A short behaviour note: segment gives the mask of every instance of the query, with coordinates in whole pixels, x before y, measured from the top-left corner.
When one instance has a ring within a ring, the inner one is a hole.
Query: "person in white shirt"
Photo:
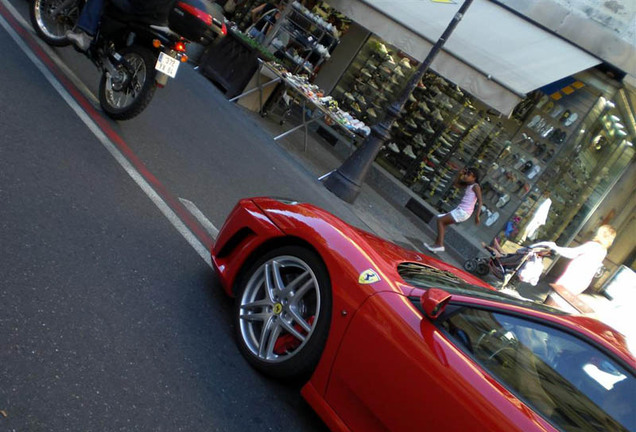
[[[550,248],[563,257],[572,259],[564,272],[554,284],[562,287],[568,290],[571,294],[576,295],[580,294],[587,289],[595,274],[598,269],[602,264],[607,254],[607,251],[614,241],[616,234],[615,229],[609,225],[602,225],[597,231],[596,235],[593,240],[587,242],[577,247],[570,248],[557,246],[554,242],[542,242],[540,243]],[[553,291],[546,300],[546,304],[557,305],[558,300]]]

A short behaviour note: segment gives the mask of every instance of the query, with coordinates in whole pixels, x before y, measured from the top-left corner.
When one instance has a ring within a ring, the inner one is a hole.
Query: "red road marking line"
[[[69,80],[55,63],[37,43],[34,36],[21,25],[0,1],[0,13],[3,17],[48,69],[99,128],[151,186],[155,191],[177,215],[188,228],[209,251],[214,244],[214,240],[210,235],[191,214],[179,200],[175,198],[161,182],[152,174],[141,160],[110,125],[108,120],[104,118],[74,84]]]

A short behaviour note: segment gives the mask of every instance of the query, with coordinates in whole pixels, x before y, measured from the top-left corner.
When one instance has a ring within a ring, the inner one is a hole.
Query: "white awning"
[[[475,0],[431,65],[432,69],[500,112],[509,115],[520,100],[529,92],[548,84],[599,64],[600,60],[553,34],[546,31],[506,9],[487,0]],[[329,4],[375,34],[419,61],[423,60],[446,28],[461,5],[462,0],[457,0],[457,4],[436,2],[428,0],[328,0]]]

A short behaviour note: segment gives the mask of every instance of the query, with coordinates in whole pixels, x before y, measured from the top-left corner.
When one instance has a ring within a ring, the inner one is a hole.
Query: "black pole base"
[[[339,198],[348,203],[353,203],[361,191],[361,186],[353,182],[343,175],[337,170],[335,170],[324,179],[323,183],[325,187]]]

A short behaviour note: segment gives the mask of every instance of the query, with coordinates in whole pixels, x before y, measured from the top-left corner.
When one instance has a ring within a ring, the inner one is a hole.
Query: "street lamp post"
[[[465,0],[445,30],[424,60],[409,80],[403,92],[389,107],[385,119],[371,128],[371,133],[358,149],[347,158],[340,167],[328,175],[324,181],[324,186],[344,201],[351,203],[357,198],[367,173],[379,151],[385,142],[390,139],[390,127],[398,117],[401,110],[412,91],[425,74],[434,59],[469,7],[473,0]]]

